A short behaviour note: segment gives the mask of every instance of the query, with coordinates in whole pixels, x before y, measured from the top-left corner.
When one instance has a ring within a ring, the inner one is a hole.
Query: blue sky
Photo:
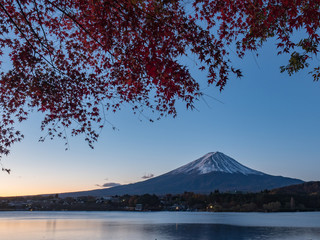
[[[168,117],[152,123],[124,108],[116,114],[109,113],[107,117],[119,130],[114,131],[107,124],[94,150],[90,149],[81,137],[69,139],[70,151],[64,151],[64,143],[58,139],[39,143],[38,138],[43,135],[40,131],[40,114],[34,113],[30,119],[21,126],[25,139],[13,147],[10,155],[2,160],[5,166],[12,169],[12,175],[0,173],[0,196],[51,193],[93,189],[107,182],[112,182],[124,184],[143,180],[142,176],[150,174],[157,176],[196,159],[209,152],[220,151],[249,167],[270,174],[299,178],[306,181],[320,180],[320,107],[320,83],[312,81],[306,70],[290,77],[286,74],[280,74],[279,67],[286,63],[287,56],[277,56],[272,43],[268,43],[259,51],[260,55],[258,58],[249,52],[244,60],[236,59],[233,64],[243,69],[244,77],[240,79],[231,79],[222,93],[215,87],[206,88],[203,92],[219,100],[206,97],[197,103],[197,110],[187,111],[182,104],[178,105],[178,116],[174,118]],[[194,74],[196,78],[205,81],[205,76],[195,70]],[[315,58],[315,63],[319,65],[319,60]],[[191,63],[187,63],[194,69]]]

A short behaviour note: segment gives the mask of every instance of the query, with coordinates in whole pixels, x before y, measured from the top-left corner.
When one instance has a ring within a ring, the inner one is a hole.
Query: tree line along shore
[[[229,193],[222,193],[217,190],[209,194],[199,194],[191,192],[186,192],[182,194],[170,194],[159,196],[152,194],[115,196],[107,197],[99,197],[89,196],[60,198],[58,194],[43,196],[5,197],[0,198],[0,211],[16,211],[20,210],[35,211],[129,211],[201,211],[224,212],[281,212],[304,211],[320,211],[320,194],[300,194],[278,193],[266,190],[258,193],[243,193],[239,192]]]

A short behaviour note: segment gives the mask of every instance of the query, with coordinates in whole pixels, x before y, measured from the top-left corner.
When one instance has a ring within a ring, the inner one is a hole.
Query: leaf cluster
[[[64,137],[68,149],[68,128],[71,136],[82,135],[91,147],[98,138],[101,130],[108,123],[107,116],[108,112],[117,112],[124,105],[131,106],[134,113],[142,114],[145,109],[150,110],[159,118],[169,115],[176,116],[176,101],[183,101],[187,108],[193,109],[195,101],[201,97],[200,80],[191,75],[190,70],[181,59],[192,54],[201,70],[207,73],[207,85],[215,84],[222,90],[231,77],[242,77],[241,70],[234,67],[229,57],[230,45],[235,42],[237,55],[242,58],[247,51],[257,51],[269,37],[276,37],[278,41],[279,54],[301,48],[302,52],[294,51],[287,66],[280,69],[291,74],[309,66],[309,59],[318,53],[319,35],[319,1],[309,0],[254,0],[193,0],[190,7],[185,1],[161,0],[7,0],[0,2],[0,99],[1,118],[0,133],[0,155],[8,154],[12,144],[21,140],[24,136],[15,129],[17,123],[26,120],[32,111],[39,111],[45,115],[40,128],[47,133],[39,140],[57,137]],[[308,36],[296,44],[292,39],[293,32],[300,29],[305,29]],[[312,70],[314,80],[318,80],[320,75],[318,66]]]

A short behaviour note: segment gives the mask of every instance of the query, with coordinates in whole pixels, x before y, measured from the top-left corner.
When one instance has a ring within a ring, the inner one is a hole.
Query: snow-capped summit
[[[205,174],[213,172],[234,173],[240,173],[246,175],[252,174],[257,175],[264,175],[264,173],[248,168],[238,162],[232,158],[220,152],[211,152],[198,159],[185,165],[170,172],[170,174],[178,174],[182,173],[187,174]]]

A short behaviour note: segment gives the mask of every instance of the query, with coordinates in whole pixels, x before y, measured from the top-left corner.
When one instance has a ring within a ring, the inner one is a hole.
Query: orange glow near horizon
[[[69,192],[86,191],[87,191],[99,188],[98,187],[94,188],[94,187],[85,189],[80,187],[68,187],[60,188],[62,187],[56,188],[58,187],[44,188],[37,188],[31,187],[29,188],[21,187],[21,189],[6,189],[1,191],[0,196],[1,197],[11,197],[26,196],[39,195],[56,194]]]

